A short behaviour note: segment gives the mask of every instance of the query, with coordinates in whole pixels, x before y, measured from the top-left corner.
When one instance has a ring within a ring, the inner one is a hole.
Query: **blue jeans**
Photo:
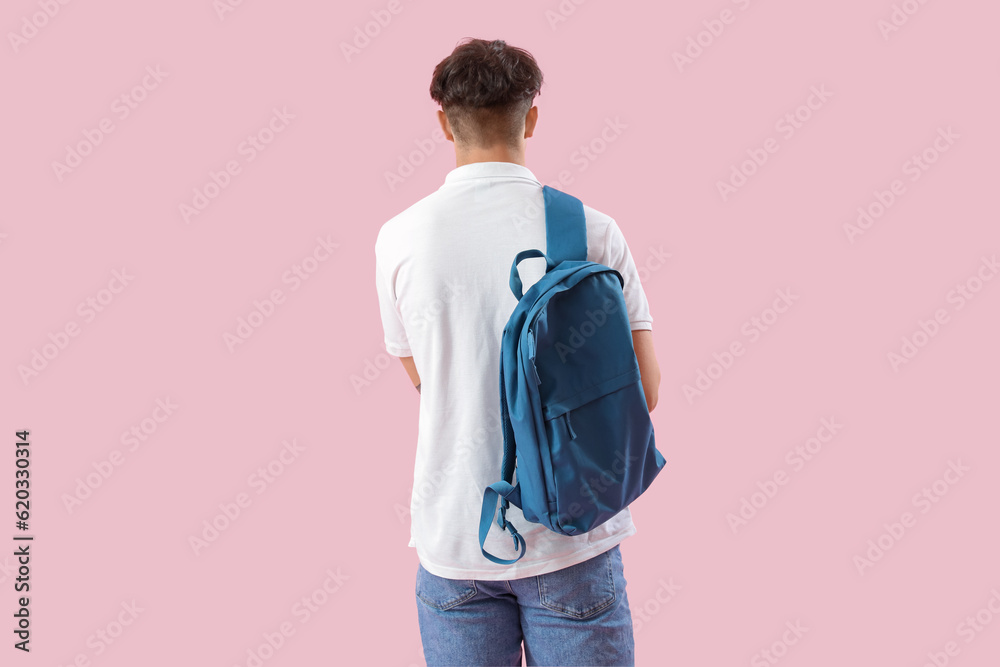
[[[620,549],[617,545],[607,551],[580,563],[549,573],[531,577],[496,581],[447,579],[431,574],[420,565],[415,579],[419,626],[427,666],[521,666],[522,640],[527,665],[596,665],[634,666],[634,636]]]

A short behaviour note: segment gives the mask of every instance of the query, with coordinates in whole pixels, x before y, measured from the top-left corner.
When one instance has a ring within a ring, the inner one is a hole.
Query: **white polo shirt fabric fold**
[[[636,532],[628,507],[591,532],[566,537],[525,519],[520,509],[511,504],[506,516],[526,540],[528,553],[514,565],[494,564],[482,555],[477,537],[483,493],[487,485],[500,480],[504,444],[500,421],[499,370],[502,332],[517,302],[509,287],[510,268],[516,253],[529,248],[546,249],[543,186],[526,166],[505,162],[478,162],[457,167],[447,174],[443,186],[382,225],[375,242],[376,286],[387,353],[401,357],[412,356],[421,380],[418,434],[410,509],[411,523],[410,547],[415,547],[421,565],[433,575],[453,579],[503,580],[533,576],[568,567],[608,550]],[[616,220],[584,204],[589,260],[615,268],[624,278],[624,294],[631,329],[652,329],[652,316],[629,248]],[[515,558],[513,539],[494,522],[485,548],[500,558]],[[518,265],[525,292],[545,273],[543,258],[527,258]]]

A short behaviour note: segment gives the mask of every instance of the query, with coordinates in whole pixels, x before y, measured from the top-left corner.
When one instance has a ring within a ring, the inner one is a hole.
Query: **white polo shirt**
[[[500,423],[499,369],[502,332],[517,302],[509,287],[510,266],[517,252],[534,247],[544,251],[546,242],[542,185],[527,167],[507,162],[482,162],[464,165],[449,172],[440,188],[381,226],[375,243],[377,289],[386,350],[397,357],[412,356],[421,380],[418,433],[411,503],[411,545],[426,571],[444,578],[498,580],[535,576],[573,565],[608,550],[636,531],[628,508],[592,531],[576,536],[565,536],[526,520],[518,508],[511,504],[506,516],[525,539],[528,553],[514,565],[498,565],[483,557],[477,536],[484,488],[501,478],[503,439]],[[624,296],[632,329],[652,329],[652,319],[631,253],[615,220],[585,205],[589,259],[619,270],[624,279]],[[511,536],[494,523],[486,542],[486,550],[502,559],[516,557]],[[543,258],[527,258],[518,265],[525,291],[545,273]]]

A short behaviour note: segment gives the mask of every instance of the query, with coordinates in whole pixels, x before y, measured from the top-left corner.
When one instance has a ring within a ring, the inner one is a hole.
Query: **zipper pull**
[[[576,439],[577,435],[573,429],[571,423],[570,416],[570,412],[568,411],[563,414],[565,424],[570,435],[570,440]]]
[[[542,384],[535,363],[535,341],[533,332],[529,332],[528,339],[528,354],[532,372],[537,385]]]

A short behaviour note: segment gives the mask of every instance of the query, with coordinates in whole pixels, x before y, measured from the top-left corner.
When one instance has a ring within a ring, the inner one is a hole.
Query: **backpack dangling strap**
[[[501,516],[498,522],[503,521],[502,526],[512,534],[515,551],[520,551],[519,555],[513,559],[501,559],[485,551],[485,540],[492,524],[492,519],[496,512],[497,499],[502,497],[502,502],[506,502],[508,498],[515,494],[519,495],[519,487],[512,487],[508,482],[500,481],[491,485],[485,490],[480,523],[479,536],[481,551],[486,558],[495,563],[507,565],[515,563],[523,557],[526,551],[526,545],[524,539],[510,523],[505,520],[505,507],[501,509]]]
[[[506,518],[506,510],[510,503],[521,508],[520,485],[512,485],[516,458],[514,437],[511,429],[506,398],[503,361],[501,356],[500,373],[501,421],[503,430],[504,450],[502,465],[502,480],[491,485],[484,491],[484,495],[479,532],[481,551],[486,558],[498,564],[513,564],[522,558],[526,551],[526,544],[523,538]],[[485,540],[497,511],[497,502],[500,498],[500,515],[497,522],[500,527],[509,531],[513,537],[515,550],[520,552],[516,559],[501,559],[485,551]]]
[[[546,224],[546,248],[545,255],[553,260],[556,264],[565,260],[587,260],[587,243],[585,214],[582,202],[577,198],[548,186],[543,186]]]

